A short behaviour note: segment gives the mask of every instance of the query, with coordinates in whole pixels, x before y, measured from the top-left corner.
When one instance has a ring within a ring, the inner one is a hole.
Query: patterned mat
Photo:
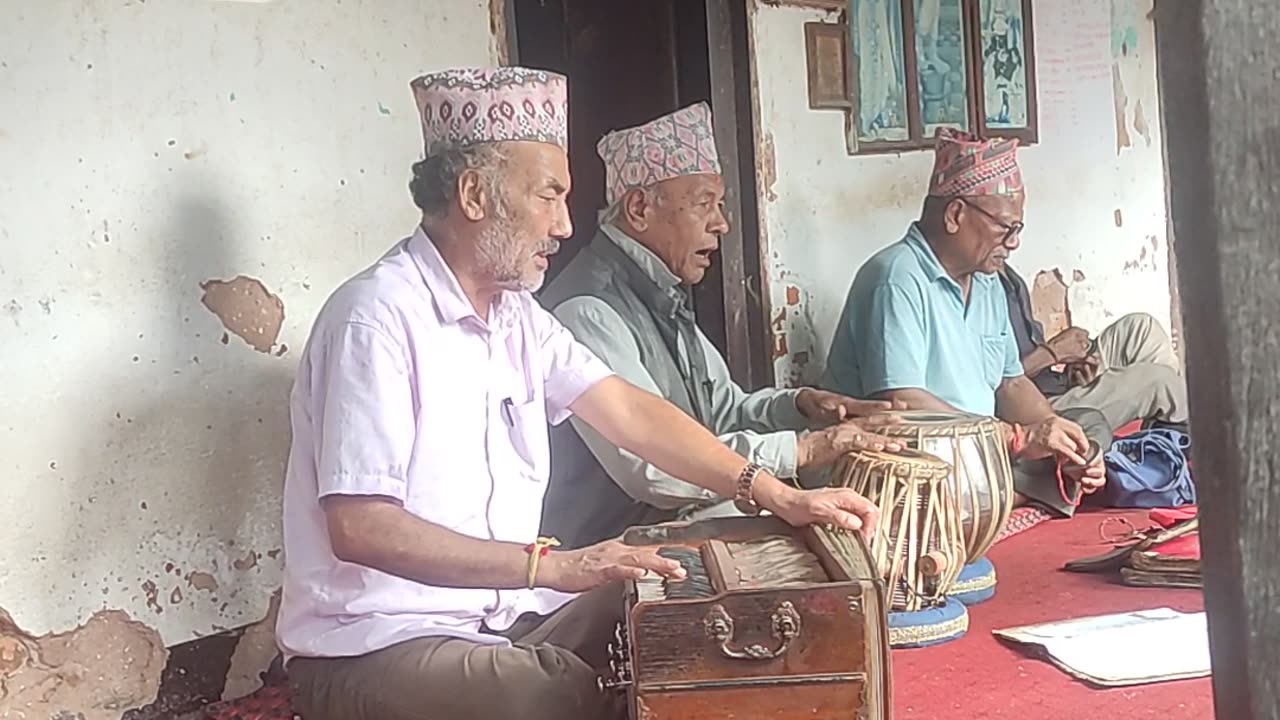
[[[1009,518],[1004,528],[997,536],[994,543],[998,543],[1008,538],[1021,533],[1041,523],[1049,520],[1053,517],[1046,511],[1034,506],[1028,506],[1014,509]]]

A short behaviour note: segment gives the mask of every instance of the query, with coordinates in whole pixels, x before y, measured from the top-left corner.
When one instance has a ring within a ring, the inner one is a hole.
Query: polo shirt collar
[[[960,286],[948,273],[937,257],[933,249],[925,237],[918,222],[913,222],[908,230],[905,240],[910,247],[916,252],[922,267],[934,281],[944,281],[960,291]],[[972,276],[974,283],[985,285],[997,280],[995,276],[987,273],[975,272]]]

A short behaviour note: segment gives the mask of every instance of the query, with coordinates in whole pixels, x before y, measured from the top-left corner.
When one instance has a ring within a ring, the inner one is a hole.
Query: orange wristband
[[[537,571],[540,559],[549,553],[551,548],[560,546],[560,542],[553,537],[538,537],[536,541],[526,546],[525,551],[529,556],[528,570],[527,575],[527,585],[528,589],[534,589]]]

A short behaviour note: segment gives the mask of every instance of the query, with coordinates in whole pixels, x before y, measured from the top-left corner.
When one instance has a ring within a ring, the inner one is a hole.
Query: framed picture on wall
[[[898,0],[850,0],[848,19],[851,52],[850,77],[856,88],[853,93],[853,109],[852,128],[859,146],[872,149],[877,145],[909,142],[913,136],[909,106],[902,2]]]
[[[969,65],[967,56],[965,10],[963,0],[914,0],[914,24],[915,72],[924,139],[934,138],[937,128],[950,127],[965,130],[970,128],[969,85]]]
[[[976,44],[976,79],[981,90],[978,106],[980,125],[986,135],[1018,137],[1026,142],[1035,142],[1037,138],[1034,62],[1030,24],[1030,0],[976,0],[976,21],[980,42]]]
[[[932,147],[937,129],[947,127],[972,131],[988,137],[1018,137],[1025,145],[1038,142],[1035,71],[1031,0],[846,0],[848,88],[852,103],[847,124],[847,139],[851,154],[898,152]]]
[[[819,22],[805,23],[806,55],[809,107],[813,109],[847,109],[852,106],[848,84],[848,71],[845,61],[845,45],[847,41],[847,26],[843,24]]]

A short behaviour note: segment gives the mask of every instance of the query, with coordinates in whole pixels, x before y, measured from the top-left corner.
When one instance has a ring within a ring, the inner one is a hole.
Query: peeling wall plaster
[[[1152,25],[1147,16],[1152,0],[1113,0],[1085,0],[1079,3],[1034,0],[1041,142],[1019,153],[1029,193],[1023,244],[1011,261],[1029,283],[1042,270],[1059,273],[1066,292],[1051,305],[1069,310],[1072,321],[1096,333],[1121,314],[1144,310],[1167,324],[1170,317],[1164,185]],[[910,222],[918,216],[933,158],[931,151],[852,157],[845,152],[844,112],[807,109],[803,23],[826,18],[824,11],[756,3],[752,19],[754,75],[758,78],[759,136],[766,140],[757,165],[762,236],[769,240],[762,252],[768,274],[776,376],[781,384],[815,382],[824,370],[827,350],[849,286],[858,267],[878,249],[901,238]],[[1127,145],[1117,155],[1117,142],[1123,137]],[[799,291],[799,305],[790,302]]]
[[[280,490],[289,435],[287,402],[297,357],[319,305],[339,281],[367,266],[412,229],[417,215],[405,188],[422,143],[408,81],[423,71],[493,62],[501,44],[491,35],[491,0],[422,3],[411,0],[318,0],[308,3],[6,3],[0,10],[0,150],[0,167],[23,169],[0,175],[0,364],[6,371],[0,394],[0,506],[12,510],[0,528],[0,604],[29,638],[67,632],[94,618],[77,638],[122,626],[126,616],[169,646],[262,620],[280,583]],[[144,702],[155,687],[138,685],[127,692],[127,702]],[[81,689],[91,694],[111,685],[95,675]],[[80,643],[70,650],[74,663],[93,660]],[[156,680],[160,668],[149,661],[139,682]],[[242,686],[256,655],[237,672]]]
[[[155,699],[168,653],[157,632],[120,611],[98,611],[83,625],[64,633],[36,636],[18,627],[4,610],[0,609],[0,717],[32,720],[68,716],[83,720],[118,720],[125,710],[147,704]]]

